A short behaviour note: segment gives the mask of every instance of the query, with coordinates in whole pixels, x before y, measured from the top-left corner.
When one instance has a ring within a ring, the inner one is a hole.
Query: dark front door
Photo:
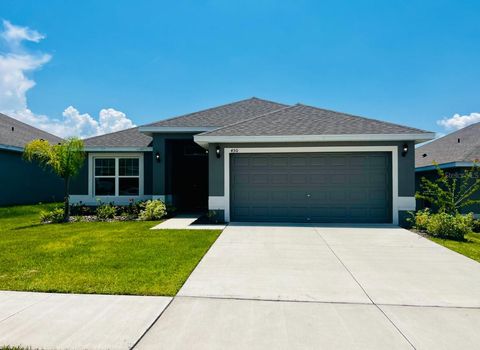
[[[173,204],[179,211],[202,211],[208,209],[208,155],[204,149],[191,140],[178,140],[171,143],[172,165],[171,169],[172,179],[172,188]]]
[[[334,223],[392,223],[392,215],[391,154],[386,152],[374,152],[357,153],[310,153],[272,154],[234,154],[231,158],[231,221],[309,222]]]

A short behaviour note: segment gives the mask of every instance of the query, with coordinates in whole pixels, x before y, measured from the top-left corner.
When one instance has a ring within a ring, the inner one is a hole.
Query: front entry
[[[208,155],[204,149],[191,140],[169,140],[168,144],[171,156],[170,172],[171,176],[172,205],[179,211],[206,211],[208,207]]]
[[[230,182],[231,204],[231,221],[309,222],[334,223],[392,223],[392,167],[391,152],[355,152],[353,153],[291,153],[259,154],[232,154],[230,160],[231,177]]]

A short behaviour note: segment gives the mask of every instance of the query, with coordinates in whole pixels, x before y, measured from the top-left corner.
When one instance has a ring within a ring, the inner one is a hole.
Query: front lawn
[[[52,204],[29,206],[0,207],[0,290],[113,294],[158,295],[175,295],[200,260],[222,231],[216,230],[149,230],[157,222],[85,222],[62,224],[39,224],[39,212],[43,209],[53,208]]]
[[[476,233],[472,233],[465,236],[466,241],[462,242],[450,240],[446,240],[437,238],[428,237],[433,241],[450,249],[468,257],[477,261],[480,262],[480,234]]]

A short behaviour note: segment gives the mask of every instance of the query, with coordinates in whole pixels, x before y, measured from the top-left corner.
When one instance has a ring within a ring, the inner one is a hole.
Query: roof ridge
[[[387,124],[395,126],[398,126],[410,129],[415,129],[420,131],[424,133],[432,133],[432,132],[417,128],[415,128],[401,124],[394,123],[374,118],[367,117],[356,115],[349,113],[341,112],[330,109],[327,109],[300,103],[295,104],[301,106],[303,106],[315,109],[334,113],[361,119],[369,121],[375,121],[380,123]]]
[[[162,122],[170,121],[190,116],[199,113],[206,112],[217,109],[243,102],[251,100],[256,100],[285,106],[284,104],[268,100],[262,99],[255,97],[250,97],[252,98],[248,98],[228,103],[213,107],[208,108],[193,112],[161,120],[156,121],[148,124],[140,125],[143,126],[150,126],[157,123]]]
[[[215,129],[210,131],[204,132],[198,135],[207,135],[210,133],[214,132],[230,127],[237,125],[257,119],[273,114],[277,112],[283,111],[287,109],[295,107],[297,105],[286,105],[286,106],[277,110],[272,111],[244,120],[224,126]]]
[[[2,116],[5,118],[13,121],[29,128],[40,131],[44,133],[59,139],[61,140],[65,140],[63,138],[51,133],[37,127],[33,126],[18,119],[12,117],[4,113],[0,113],[0,116]]]

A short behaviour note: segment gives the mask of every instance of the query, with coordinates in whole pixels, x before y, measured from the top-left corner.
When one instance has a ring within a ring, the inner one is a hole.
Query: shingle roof
[[[166,127],[220,127],[228,125],[260,115],[286,107],[287,105],[261,99],[253,97],[249,99],[243,100],[220,106],[180,116],[145,125],[145,126]]]
[[[219,127],[230,124],[285,107],[286,105],[253,97],[249,99],[235,102],[228,104],[172,118],[149,124],[142,126],[167,127]],[[140,132],[139,133],[138,127],[134,128],[89,138],[84,140],[86,147],[147,147],[151,146],[152,138]]]
[[[297,135],[326,135],[357,134],[420,134],[427,133],[427,131],[372,119],[352,115],[299,104],[285,108],[254,118],[211,131],[200,134],[202,136],[272,136]]]
[[[480,123],[471,125],[421,146],[416,149],[416,167],[430,166],[434,162],[441,164],[455,162],[472,162],[476,160],[480,160]]]
[[[10,146],[22,148],[29,142],[36,139],[43,139],[53,143],[58,143],[62,141],[62,139],[56,136],[19,121],[4,114],[0,114],[0,145]]]
[[[84,142],[86,147],[147,147],[151,146],[152,141],[152,137],[151,137],[139,132],[138,127],[128,129],[103,135],[93,137],[85,139]]]

